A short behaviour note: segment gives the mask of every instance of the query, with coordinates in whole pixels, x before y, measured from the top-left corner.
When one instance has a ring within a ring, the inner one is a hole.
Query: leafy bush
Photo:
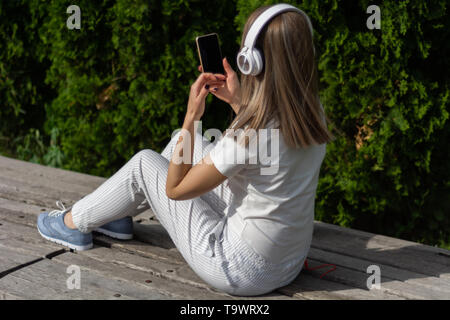
[[[67,4],[56,0],[46,6],[50,19],[46,20],[39,30],[40,37],[53,62],[47,73],[46,82],[59,93],[47,108],[46,130],[56,127],[61,131],[61,147],[65,156],[64,167],[100,175],[110,175],[138,150],[144,148],[160,150],[168,140],[172,131],[179,126],[183,118],[190,86],[198,74],[197,68],[198,60],[194,37],[207,32],[217,32],[225,39],[236,39],[236,31],[231,27],[235,6],[215,0],[206,7],[201,2],[179,1],[156,2],[143,0],[130,2],[124,0],[96,2],[86,0],[78,2],[82,16],[82,30],[68,30],[65,23],[68,16],[65,12]],[[210,105],[209,120],[224,126],[225,121],[218,121],[212,117],[227,119],[228,107],[216,100]],[[231,50],[225,46],[225,55]]]
[[[46,140],[45,137],[39,136],[39,131],[42,131],[45,118],[45,112],[44,105],[54,97],[54,93],[45,84],[45,73],[49,66],[49,60],[43,52],[43,48],[39,43],[36,32],[43,20],[42,12],[38,10],[31,12],[28,6],[28,1],[4,1],[0,2],[0,135],[0,150],[9,155],[16,155],[17,143],[32,139],[37,134],[42,141]],[[32,154],[28,159],[38,160]]]
[[[0,147],[4,153],[28,160],[108,177],[141,148],[161,149],[183,119],[190,85],[197,75],[198,58],[194,40],[197,35],[212,32],[219,34],[223,51],[233,65],[240,40],[240,33],[249,14],[260,5],[275,2],[258,0],[218,1],[159,1],[135,0],[76,1],[81,10],[81,30],[68,30],[66,26],[68,1],[17,0],[0,2]],[[336,133],[336,140],[328,145],[317,192],[316,218],[324,221],[444,247],[450,243],[450,181],[448,112],[449,88],[449,20],[446,0],[422,1],[416,0],[404,1],[386,0],[381,3],[381,30],[367,30],[366,25],[368,1],[308,0],[301,2],[289,1],[309,14],[313,21],[322,100]],[[203,126],[224,129],[229,121],[229,107],[209,96]]]

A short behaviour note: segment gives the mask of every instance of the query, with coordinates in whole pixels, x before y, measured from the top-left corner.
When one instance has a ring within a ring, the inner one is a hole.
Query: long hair
[[[327,128],[327,118],[320,103],[318,91],[318,74],[314,54],[313,39],[305,17],[297,12],[285,12],[274,17],[261,31],[255,45],[263,54],[264,68],[260,74],[256,76],[242,74],[240,78],[241,82],[241,100],[239,112],[229,127],[235,129],[252,129],[257,130],[265,127],[272,118],[278,120],[280,131],[287,145],[295,148],[330,142],[334,138]],[[258,16],[270,6],[263,6],[254,11],[246,22],[241,43],[242,48],[249,29]]]

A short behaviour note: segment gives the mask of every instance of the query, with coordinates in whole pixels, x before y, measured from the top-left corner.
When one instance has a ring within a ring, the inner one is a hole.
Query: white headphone
[[[309,17],[301,10],[289,4],[277,4],[267,9],[261,14],[258,17],[254,22],[247,33],[243,48],[240,51],[237,56],[237,65],[239,69],[243,74],[256,76],[263,70],[263,61],[261,53],[258,49],[254,47],[259,34],[263,28],[274,16],[287,11],[293,11],[302,14],[306,19],[312,36],[313,34],[313,28]]]

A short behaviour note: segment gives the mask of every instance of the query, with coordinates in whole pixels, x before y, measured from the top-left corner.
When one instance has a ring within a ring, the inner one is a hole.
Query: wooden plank
[[[198,277],[195,273],[185,262],[180,260],[176,261],[170,259],[166,256],[160,256],[156,254],[152,257],[139,255],[121,251],[103,247],[103,248],[100,247],[96,250],[91,250],[79,252],[80,255],[84,255],[99,261],[112,263],[123,266],[130,269],[141,270],[158,277],[190,285],[199,288],[207,289],[210,287]],[[149,247],[148,253],[152,250],[151,246],[147,245],[145,246]],[[164,254],[164,251],[158,251],[163,254]]]
[[[145,242],[135,240],[127,241],[122,241],[114,239],[94,233],[95,238],[97,243],[124,251],[130,253],[139,255],[146,258],[155,259],[162,261],[169,261],[173,264],[178,265],[185,265],[185,262],[178,250],[174,246],[167,245],[172,241],[167,233],[161,225],[154,222],[154,229],[158,231],[157,236],[151,234],[148,230],[144,230],[149,226],[137,227],[138,231],[144,229],[142,236],[135,236],[139,239],[146,238],[151,239]],[[31,226],[35,229],[37,215],[42,208],[34,205],[27,205],[10,200],[0,199],[0,217],[1,219],[17,223],[22,223]],[[166,247],[173,247],[168,251]],[[135,227],[140,224],[135,223]]]
[[[43,257],[60,250],[61,246],[47,240],[40,236],[36,228],[31,227],[24,225],[13,223],[0,219],[0,246],[7,248],[14,248],[17,252],[21,252],[25,254],[32,254],[36,256]],[[22,246],[17,245],[18,242],[23,242]]]
[[[154,221],[148,221],[146,226],[135,223],[135,230],[136,238],[141,241],[126,241],[128,242],[119,241],[103,236],[95,237],[101,242],[114,248],[131,253],[138,254],[144,257],[163,261],[167,261],[173,264],[185,264],[184,260],[174,246],[167,233],[161,225]],[[365,282],[368,275],[362,270],[357,271],[345,269],[343,270],[339,269],[337,274],[332,275],[332,279],[337,282],[365,290]],[[377,296],[381,299],[387,299],[396,298],[390,296],[390,294],[405,297],[401,294],[403,287],[397,283],[391,282],[387,288],[383,287],[383,292],[372,291],[371,296],[373,297]],[[417,298],[423,297],[427,290],[425,287],[421,295],[410,294],[405,296]],[[332,260],[324,262],[336,263],[336,261]],[[431,292],[433,297],[438,296],[433,292]],[[146,245],[145,242],[153,245],[151,246]],[[420,290],[421,286],[417,286],[417,290]],[[395,285],[396,289],[389,288]],[[362,297],[365,294],[358,294]],[[384,266],[380,267],[384,270]]]
[[[334,283],[338,283],[361,289],[361,293],[357,296],[361,297],[369,295],[374,299],[445,299],[448,297],[448,293],[427,286],[417,285],[387,278],[382,276],[381,278],[380,289],[374,289],[369,290],[366,283],[371,274],[356,270],[352,268],[348,268],[338,264],[336,270],[329,273],[323,278]],[[326,268],[312,271],[306,270],[304,271],[317,277],[318,277],[330,268]],[[323,262],[312,259],[308,259],[310,267],[321,265]]]
[[[362,299],[402,299],[403,297],[386,292],[364,290],[364,288],[356,288],[349,284],[331,284],[328,288],[335,288],[340,293],[329,292],[324,289],[304,292],[301,290],[305,284],[307,288],[313,288],[313,284],[317,285],[315,288],[324,288],[324,283],[328,284],[328,280],[321,279],[302,272],[297,279],[293,281],[292,286],[290,285],[276,291],[282,294],[291,295],[295,292],[294,298],[305,299],[315,299],[319,296],[323,299],[349,299],[353,293],[355,298]],[[184,260],[180,254],[167,256],[164,251],[157,251],[155,247],[129,242],[119,242],[107,237],[99,237],[103,241],[107,242],[114,248],[124,251],[136,253],[141,256],[153,259],[157,259],[158,263],[152,264],[152,268],[151,272],[163,277],[169,275],[161,272],[169,266],[164,263],[171,264],[185,264]],[[176,266],[174,270],[176,276],[181,275],[195,281],[196,276],[189,267],[189,273],[184,272],[185,269],[180,269]],[[118,256],[115,260],[120,263],[124,259]],[[142,263],[136,263],[141,266],[136,268],[147,268],[147,266],[142,266]],[[133,268],[133,266],[128,267]]]
[[[58,190],[41,187],[34,185],[29,185],[7,178],[0,178],[0,198],[14,200],[45,207],[55,207],[55,202],[60,199],[67,207],[72,205],[76,200],[72,199],[79,199],[83,196],[66,190]]]
[[[66,247],[64,247],[53,243],[40,236],[36,228],[37,227],[8,222],[4,220],[0,220],[2,231],[0,245],[9,248],[14,247],[18,250],[25,250],[24,253],[36,252],[41,257]],[[122,259],[127,260],[132,252],[134,256],[139,255],[145,258],[159,259],[161,269],[169,269],[177,267],[185,267],[187,266],[180,254],[176,251],[169,251],[162,248],[154,247],[147,244],[132,240],[126,241],[115,240],[105,236],[99,236],[100,239],[107,240],[117,245],[110,246],[113,248],[122,248],[122,251],[112,250],[104,247],[99,249],[105,256],[112,255],[106,258],[110,261],[116,261],[109,258],[115,257],[114,251],[120,253]],[[91,250],[84,252],[79,253],[88,255],[92,254],[94,258],[98,253]],[[20,241],[24,242],[24,246],[17,246],[10,243],[15,241]],[[129,248],[147,247],[149,249],[134,250]],[[149,259],[141,261],[142,264],[147,264]],[[193,271],[186,271],[186,274],[193,273]]]
[[[339,227],[332,225],[319,222],[315,222],[314,233],[312,247],[323,250],[347,256],[364,259],[373,262],[373,264],[381,264],[417,273],[440,278],[450,279],[450,251],[443,249],[424,245],[399,239],[374,234],[357,230]]]
[[[108,263],[129,266],[126,262],[135,261],[139,261],[140,266],[134,267],[134,270],[145,270],[148,274],[152,274],[158,278],[167,279],[178,282],[177,287],[182,283],[187,283],[186,288],[193,286],[209,290],[212,289],[200,279],[185,262],[177,250],[171,251],[156,247],[152,247],[147,244],[140,243],[136,241],[126,242],[118,241],[118,245],[112,247],[118,247],[126,251],[114,252],[114,249],[100,248],[96,248],[96,252],[92,250],[79,253],[81,255],[94,257],[103,264]],[[24,239],[26,245],[23,246],[35,250],[37,245],[44,245],[48,243],[54,248],[58,249],[63,248],[53,244],[40,237],[34,227],[30,227],[22,225],[17,225],[6,222],[8,233],[4,233],[3,236],[8,239],[15,239],[10,236],[20,234],[20,239]],[[275,293],[255,298],[258,299],[289,299],[289,297]],[[146,250],[142,249],[138,250],[130,250],[129,245],[133,248],[146,247]],[[184,292],[190,292],[194,289],[189,290],[185,289]],[[53,259],[63,259],[58,256]],[[211,293],[209,293],[209,298],[212,298]],[[142,256],[136,255],[140,252]],[[133,271],[133,268],[126,268]],[[114,240],[107,238],[113,242]]]
[[[302,271],[298,278],[290,284],[278,290],[288,295],[291,294],[313,300],[376,300],[381,299],[398,300],[402,300],[405,298],[394,295],[385,294],[372,290],[365,290],[340,283],[335,282],[324,279],[320,279]]]
[[[435,299],[448,297],[448,289],[450,285],[450,281],[435,277],[431,277],[423,274],[402,269],[382,264],[378,264],[382,270],[382,280],[384,283],[382,291],[373,291],[372,296],[377,296],[381,299],[388,299],[395,298],[395,296],[412,298],[416,299],[421,298],[430,298]],[[326,277],[334,281],[367,291],[366,282],[369,275],[366,272],[368,266],[375,263],[370,260],[356,259],[349,256],[336,254],[318,249],[312,247],[309,257],[310,261],[318,260],[323,262],[319,264],[328,263],[339,264],[339,269]],[[143,242],[147,242],[157,246],[168,248],[174,247],[166,231],[156,222],[151,222],[143,226],[142,224],[135,228],[136,238]],[[383,273],[386,269],[387,274]],[[388,295],[394,295],[392,298]]]
[[[48,256],[51,256],[58,252],[63,252],[60,247],[43,239],[37,239],[34,241],[23,241],[24,237],[20,230],[15,231],[14,224],[5,221],[0,219],[0,278],[1,278],[16,270],[44,259]]]
[[[153,226],[160,231],[157,236],[151,236],[152,241],[147,241],[147,243],[135,240],[127,241],[123,241],[112,239],[108,237],[100,235],[96,235],[95,238],[98,243],[130,253],[136,254],[146,258],[154,259],[164,262],[170,262],[172,266],[176,265],[183,266],[187,266],[186,263],[174,245],[172,245],[172,249],[168,250],[161,245],[161,243],[166,244],[171,242],[171,239],[161,225],[155,223]],[[27,205],[26,209],[21,209],[24,205],[10,200],[0,200],[0,217],[5,219],[12,220],[17,223],[23,222],[31,226],[35,226],[36,217],[31,216],[39,213],[37,206]],[[24,212],[27,214],[22,214],[23,218],[14,218],[19,212]],[[140,228],[145,230],[144,234],[150,237],[149,231],[144,229],[146,227]],[[187,271],[186,275],[189,276],[194,272],[192,271]],[[145,236],[137,236],[137,238],[145,238]],[[158,241],[158,236],[161,236],[161,241]],[[136,222],[135,225],[140,229],[138,225]],[[153,246],[154,242],[157,246]]]
[[[422,274],[405,271],[401,269],[388,266],[380,265],[383,271],[388,268],[391,278],[386,277],[384,273],[381,281],[385,281],[381,291],[371,291],[368,296],[366,282],[369,275],[366,273],[367,267],[374,262],[359,260],[360,266],[356,269],[351,267],[354,261],[346,261],[352,257],[335,255],[331,257],[335,260],[323,259],[331,255],[326,252],[312,248],[312,255],[309,256],[310,262],[314,262],[318,252],[323,252],[319,256],[319,260],[324,261],[319,264],[328,263],[339,264],[339,269],[326,277],[332,281],[363,290],[357,296],[378,299],[393,299],[410,298],[415,299],[422,298],[429,299],[448,298],[448,293],[444,288],[444,280],[439,278],[426,276]],[[170,249],[173,245],[167,233],[156,221],[149,224],[135,228],[136,237],[141,241],[150,243]],[[401,274],[403,278],[393,276],[397,273]],[[422,280],[414,281],[414,278],[422,278]],[[324,271],[315,272],[319,275]],[[152,230],[146,229],[152,226]],[[409,282],[402,282],[409,279]],[[342,261],[347,262],[342,265]]]
[[[161,278],[144,271],[130,269],[104,260],[100,261],[91,259],[86,255],[67,252],[53,257],[52,261],[65,265],[67,270],[68,265],[76,265],[89,274],[88,282],[90,286],[95,279],[94,275],[99,275],[99,283],[104,284],[105,279],[111,279],[122,285],[126,283],[127,292],[121,295],[137,298],[144,298],[140,293],[144,288],[149,298],[154,299],[162,298],[167,299],[191,299],[225,299],[224,294],[217,294]],[[0,242],[0,270],[4,270],[44,257],[44,259],[35,263],[3,276],[8,279],[9,274],[16,276],[21,279],[14,278],[19,284],[28,279],[20,275],[22,271],[31,268],[37,273],[42,271],[34,270],[34,264],[41,262],[48,256],[55,252],[54,247],[57,251],[61,251],[61,247],[45,240],[39,235],[35,229],[24,225],[7,223],[3,225],[7,228],[2,234],[3,238]],[[4,286],[0,286],[0,292],[17,295],[20,291],[11,290],[11,284],[8,280]],[[79,292],[74,296],[65,296],[66,292],[61,286],[57,286],[56,292],[62,294],[61,299],[83,297],[83,293]],[[100,250],[108,256],[113,249],[96,247],[90,251]],[[124,254],[122,259],[129,260],[134,258],[132,254]],[[139,296],[131,294],[133,287],[137,287]],[[110,297],[110,289],[105,293],[101,293],[101,297]],[[48,284],[47,286],[55,289],[54,285]],[[34,298],[26,295],[21,298]],[[48,298],[57,298],[57,296],[52,296]],[[50,246],[50,251],[45,247]],[[60,265],[57,270],[62,270]],[[88,294],[85,298],[91,298]]]
[[[141,270],[128,268],[127,266],[116,264],[110,261],[93,259],[86,254],[74,253],[66,254],[58,256],[52,259],[66,265],[77,265],[96,274],[99,274],[109,279],[115,279],[132,283],[135,286],[148,288],[155,290],[171,299],[194,299],[198,300],[213,299],[232,299],[232,297],[220,292],[215,292],[172,281],[169,279],[162,278],[148,272]],[[97,247],[90,251],[101,251],[108,254],[115,249],[102,250],[106,248]],[[127,260],[133,259],[133,255],[128,254]]]
[[[167,262],[154,261],[150,259],[106,248],[96,247],[95,249],[75,254],[65,254],[54,257],[53,260],[69,265],[74,264],[81,266],[89,271],[100,272],[110,278],[124,278],[142,283],[151,278],[152,283],[165,282],[158,287],[170,293],[184,292],[183,298],[211,299],[217,295],[220,300],[230,296],[221,294],[202,282],[186,264],[174,265]],[[331,283],[327,280],[315,278],[308,274],[302,273],[293,284],[277,290],[284,295],[290,295],[297,299],[339,299],[355,297],[359,299],[392,299],[390,295],[379,296],[376,291],[371,293],[348,286]],[[290,299],[275,293],[270,294],[258,297],[252,297],[252,299]],[[203,291],[203,296],[199,296],[197,291]],[[329,292],[333,289],[340,292]],[[199,290],[201,288],[207,290]]]
[[[58,178],[43,175],[38,171],[41,167],[32,166],[33,170],[23,171],[13,167],[3,168],[0,162],[0,180],[12,180],[22,184],[27,185],[34,189],[38,190],[43,187],[59,191],[63,191],[66,190],[81,195],[88,194],[97,188],[100,184],[96,181],[95,184],[88,185],[75,183],[68,179],[62,180],[58,176]]]
[[[221,292],[211,287],[195,274],[195,273],[184,260],[175,260],[164,256],[162,257],[155,253],[153,257],[149,257],[148,255],[142,256],[138,254],[130,254],[121,250],[117,250],[105,248],[98,248],[95,250],[91,250],[80,252],[79,255],[87,256],[102,263],[107,263],[122,266],[130,270],[136,270],[143,271],[159,278],[168,280],[191,287],[205,290],[231,298],[232,296]],[[237,297],[240,299],[290,299],[289,297],[276,293],[272,293],[263,296],[247,298],[248,297]],[[148,245],[149,249],[145,252],[150,252],[153,248]]]
[[[24,177],[22,182],[17,177],[9,178],[3,177],[0,171],[0,199],[14,201],[27,204],[28,205],[42,207],[32,213],[38,216],[39,212],[56,209],[56,201],[61,200],[66,207],[70,207],[77,201],[89,193],[76,192],[70,188],[63,186],[56,182],[52,187],[41,184],[41,180],[34,181],[33,183],[27,182],[28,177]],[[151,218],[156,219],[153,213],[149,209],[134,217],[135,220],[147,220]],[[95,189],[89,188],[90,192]]]
[[[22,173],[28,175],[32,179],[48,179],[52,181],[64,181],[83,186],[94,188],[98,187],[105,179],[105,178],[82,173],[46,166],[16,159],[0,156],[0,177],[3,170],[9,170],[18,174]]]
[[[448,250],[430,247],[402,240],[316,222],[312,250],[316,249],[321,252],[328,257],[333,254],[344,268],[342,273],[333,275],[335,281],[342,284],[353,285],[361,289],[363,277],[368,275],[361,269],[361,263],[369,261],[373,264],[378,264],[384,270],[388,270],[388,274],[385,278],[391,287],[403,281],[409,284],[433,291],[437,288],[445,294],[448,283],[443,281],[448,279],[450,267],[449,259],[450,255]],[[98,237],[99,241],[125,252],[136,253],[147,258],[154,257],[163,257],[174,264],[182,258],[174,247],[172,242],[163,228],[152,220],[144,219],[143,224],[135,224],[136,236],[139,241],[125,243],[112,241],[105,237]],[[47,204],[51,207],[61,194],[50,185],[50,175],[46,176],[42,192],[49,191],[50,197],[43,200],[38,198],[39,193],[34,192],[38,184],[29,187],[26,183],[26,179],[14,177],[11,173],[6,176],[13,187],[5,184],[2,190],[0,187],[0,198],[4,192],[10,200],[0,200],[0,216],[9,219],[21,220],[14,217],[14,203],[21,201],[20,196],[24,192],[31,199],[31,203]],[[349,263],[353,263],[357,260],[360,264],[359,268],[352,268]],[[33,223],[26,214],[22,222],[29,224]],[[394,287],[385,292],[395,293],[398,288]],[[153,246],[147,246],[141,242],[148,242]],[[30,214],[37,215],[40,211],[34,211]],[[414,292],[410,292],[410,297],[415,297]],[[68,197],[76,197],[72,192]],[[9,168],[14,161],[9,161]],[[26,208],[31,211],[31,206]],[[170,253],[168,258],[166,252]],[[356,273],[357,278],[353,278]]]
[[[0,279],[0,290],[5,291],[13,295],[26,299],[174,299],[174,297],[165,295],[151,287],[137,286],[131,283],[117,279],[112,279],[93,272],[87,269],[81,268],[80,273],[81,289],[70,289],[67,285],[67,281],[70,275],[67,272],[67,266],[52,260],[45,259],[27,267],[14,272]]]
[[[445,278],[450,278],[450,254],[448,250],[423,245],[412,242],[402,240],[344,228],[322,223],[316,222],[313,242],[312,246],[316,248],[346,255],[360,257],[377,263],[431,276]],[[28,200],[37,204],[51,206],[51,202],[59,197],[61,198],[61,194],[51,194],[53,191],[45,189],[41,190],[43,194],[50,194],[53,199],[36,192],[32,193],[26,185],[16,185],[15,188],[20,188],[20,192],[15,191],[11,191],[12,186],[4,185],[0,190],[0,197],[11,199],[17,199],[23,196]]]
[[[313,276],[306,274],[301,274],[301,281],[296,281],[286,286],[277,289],[277,291],[292,297],[305,300],[342,300],[357,299],[356,296],[352,298],[347,295],[340,293],[333,291],[335,290],[343,290],[341,291],[350,290],[346,292],[350,293],[353,288],[343,285],[336,284],[325,280],[321,281]]]
[[[61,199],[66,202],[66,206],[71,205],[76,201],[93,191],[104,182],[107,178],[100,177],[64,170],[47,167],[0,156],[0,185],[3,179],[5,185],[8,181],[10,185],[15,186],[12,191],[8,190],[3,198],[11,199],[23,202],[33,203],[45,207],[54,208],[56,201]],[[23,190],[28,192],[39,191],[39,195],[42,195],[45,189],[45,197],[38,197],[40,201],[36,202],[36,199],[20,192]],[[150,209],[139,214],[135,219],[149,218],[154,216]]]
[[[143,242],[150,243],[156,246],[160,246],[166,248],[172,248],[174,246],[168,234],[163,227],[156,222],[144,225],[136,224],[135,231],[136,238]],[[346,270],[346,273],[352,281],[347,281],[347,283],[340,281],[343,285],[339,287],[339,290],[346,293],[348,292],[357,293],[359,298],[372,299],[401,299],[402,297],[397,294],[392,294],[388,292],[373,291],[369,292],[367,288],[360,285],[356,286],[356,282],[352,279],[351,274],[354,273],[350,270]],[[151,256],[156,258],[159,255],[151,248],[152,253],[149,248],[145,246],[134,245],[128,242],[124,243],[115,241],[109,238],[105,237],[102,240],[109,243],[113,247],[132,252],[138,252],[145,256]],[[310,284],[314,282],[320,284],[319,287],[322,287],[323,279],[317,279],[313,280],[306,276],[306,280],[303,279],[304,273],[302,273],[292,284],[297,288],[302,288],[303,283],[301,282],[306,281]],[[337,295],[333,295],[325,294],[323,290],[316,293],[320,295],[325,299],[333,299],[340,296],[341,293]],[[180,254],[176,255],[171,255],[171,259],[184,261]],[[292,294],[289,287],[283,291],[279,291],[284,294]],[[298,294],[296,297],[306,298],[310,296],[311,292],[305,295]],[[362,274],[358,277],[360,280],[363,275],[367,278],[367,274]],[[144,230],[151,227],[151,230]],[[347,294],[344,298],[348,298]],[[362,290],[355,290],[358,288]],[[314,291],[312,294],[316,294]]]
[[[176,248],[168,250],[157,245],[150,244],[143,242],[135,240],[131,240],[123,241],[115,239],[99,234],[94,233],[95,235],[94,240],[95,238],[96,243],[105,247],[112,248],[119,250],[123,252],[126,252],[150,259],[156,259],[165,262],[169,262],[176,265],[184,265],[186,262],[182,256]]]
[[[15,200],[5,199],[0,197],[0,219],[11,222],[32,226],[36,226],[38,216],[41,212],[50,210],[50,208],[42,206],[38,206],[33,204],[29,204]]]
[[[134,222],[134,238],[139,241],[170,250],[171,249],[175,249],[176,247],[165,228],[156,220],[145,220],[139,223]]]
[[[432,277],[426,275],[381,264],[379,264],[381,275],[381,291],[388,293],[413,299],[450,299],[450,282],[448,279]],[[332,263],[337,265],[338,268],[325,276],[332,281],[344,283],[360,288],[367,288],[366,283],[369,274],[367,274],[367,267],[374,264],[372,261],[351,257],[314,248],[311,248],[308,257],[309,261],[314,261],[318,264]],[[323,272],[328,269],[320,269],[315,272],[318,274]]]
[[[19,296],[13,295],[7,292],[5,292],[1,290],[0,291],[0,300],[20,300],[21,298]]]
[[[18,229],[17,232],[15,226],[16,225],[0,219],[0,276],[5,272],[18,266],[32,262],[43,258],[61,250],[61,247],[45,240],[39,236],[41,239],[36,238],[34,241],[23,241],[24,235]]]
[[[228,299],[232,297],[220,292],[216,292],[199,278],[186,263],[178,258],[167,258],[167,250],[157,248],[153,253],[154,259],[137,255],[108,248],[96,246],[94,249],[76,254],[66,254],[57,256],[51,259],[68,265],[76,264],[94,273],[99,273],[106,277],[124,279],[135,282],[139,285],[149,286],[144,280],[151,280],[152,286],[160,286],[159,291],[169,295],[185,298],[206,299]],[[34,227],[7,222],[1,220],[5,230],[2,234],[2,239],[0,243],[0,252],[3,256],[9,257],[8,261],[17,254],[27,253],[30,259],[14,260],[13,264],[8,265],[8,268],[50,254],[63,248],[42,238]],[[291,299],[286,296],[278,294],[271,294],[257,299]],[[8,253],[2,249],[8,249]]]
[[[106,178],[94,176],[76,172],[58,169],[39,165],[15,159],[0,157],[0,181],[7,180],[16,187],[14,191],[16,195],[25,187],[27,192],[39,190],[41,196],[43,189],[50,192],[45,192],[45,197],[38,199],[42,201],[37,202],[33,197],[28,197],[22,194],[20,198],[15,197],[10,190],[5,198],[23,201],[45,207],[54,208],[56,201],[61,199],[66,202],[66,206],[71,205],[76,201],[93,191],[104,182]],[[138,215],[135,219],[149,218],[155,215],[149,210]]]
[[[7,221],[34,226],[36,225],[37,218],[40,213],[46,211],[50,211],[55,209],[55,204],[48,206],[41,206],[24,202],[19,200],[14,200],[2,198],[0,196],[0,218]],[[153,213],[151,210],[147,210],[132,218],[136,221],[139,221],[139,223],[146,223],[155,224],[155,232],[161,232],[157,229],[160,227],[162,228],[155,218]]]
[[[4,275],[10,270],[22,265],[35,261],[42,259],[39,255],[32,254],[27,254],[19,253],[11,249],[7,248],[0,242],[0,279]]]

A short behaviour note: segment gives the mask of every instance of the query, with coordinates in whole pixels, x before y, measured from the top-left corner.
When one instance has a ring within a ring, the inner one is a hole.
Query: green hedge
[[[160,149],[183,118],[190,83],[196,78],[198,61],[194,38],[204,32],[217,32],[225,39],[236,39],[237,31],[229,27],[233,22],[235,7],[232,2],[214,1],[206,7],[202,2],[180,1],[166,1],[160,2],[144,0],[136,1],[78,1],[77,5],[81,8],[81,30],[69,30],[66,26],[67,15],[66,10],[72,1],[50,1],[43,5],[42,1],[10,1],[1,4],[2,25],[9,29],[16,29],[33,53],[22,57],[28,64],[23,65],[15,51],[5,57],[2,62],[8,76],[19,70],[33,74],[28,65],[40,65],[40,60],[44,62],[35,82],[30,83],[43,87],[53,94],[49,95],[38,89],[20,92],[20,97],[38,97],[38,101],[21,100],[14,104],[6,100],[7,115],[1,119],[15,123],[20,120],[19,128],[26,131],[28,126],[34,126],[48,135],[54,130],[53,150],[18,150],[25,159],[31,153],[43,155],[38,161],[46,162],[45,156],[55,164],[69,169],[107,176],[111,174],[138,150],[144,148]],[[230,112],[224,104],[214,101],[210,106],[206,124],[224,126]],[[41,121],[21,121],[22,116],[11,112],[21,107],[26,112],[39,109]],[[15,84],[6,83],[0,90],[0,94],[8,96]],[[20,7],[22,14],[15,21],[3,22]],[[8,29],[0,36],[6,40],[5,46],[13,46]],[[23,140],[36,141],[35,131],[31,131]],[[224,54],[232,54],[236,49],[232,46],[224,46]],[[28,15],[32,17],[33,23],[20,21]],[[23,80],[18,77],[16,83]]]
[[[145,148],[161,150],[173,130],[179,126],[183,117],[190,84],[196,78],[198,61],[194,38],[208,32],[218,32],[224,53],[233,64],[242,29],[248,15],[257,7],[275,1],[127,1],[123,0],[77,1],[81,9],[81,30],[68,30],[66,9],[73,1],[16,0],[0,2],[0,146],[4,153],[29,160],[103,176],[110,175],[138,150]],[[450,57],[447,1],[381,1],[381,30],[367,30],[366,25],[368,1],[312,0],[294,3],[309,14],[313,22],[323,104],[334,125],[336,140],[328,145],[317,194],[316,218],[327,222],[446,247],[450,242],[450,181],[448,109]],[[210,96],[203,126],[224,129],[229,119],[229,107]]]

